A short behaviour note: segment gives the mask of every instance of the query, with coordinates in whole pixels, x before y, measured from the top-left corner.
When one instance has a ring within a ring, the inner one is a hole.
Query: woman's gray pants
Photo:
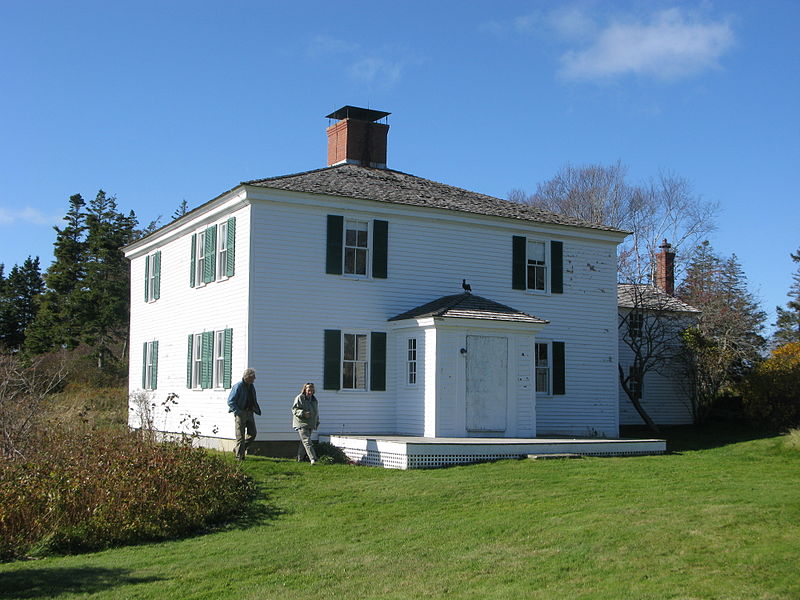
[[[308,427],[295,428],[299,435],[301,442],[298,447],[298,451],[297,456],[298,460],[302,460],[303,454],[305,451],[310,461],[317,461],[317,456],[311,439],[312,429]]]

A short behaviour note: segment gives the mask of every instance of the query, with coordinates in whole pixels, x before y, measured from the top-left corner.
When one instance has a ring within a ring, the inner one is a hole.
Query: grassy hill
[[[0,565],[0,599],[18,598],[189,599],[399,598],[652,599],[672,598],[791,599],[800,598],[800,449],[784,436],[750,440],[721,431],[676,433],[671,448],[678,451],[666,456],[538,461],[509,461],[428,471],[397,471],[338,465],[315,465],[251,456],[242,467],[260,483],[262,493],[261,510],[230,529],[177,541]]]

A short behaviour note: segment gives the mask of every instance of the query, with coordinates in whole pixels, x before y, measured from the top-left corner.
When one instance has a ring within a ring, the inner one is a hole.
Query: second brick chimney
[[[378,168],[386,168],[387,158],[387,138],[389,125],[378,121],[387,117],[391,113],[349,106],[345,106],[326,116],[330,119],[337,119],[337,122],[327,128],[328,144],[328,166],[346,163]]]
[[[660,248],[661,251],[656,255],[655,285],[670,296],[674,295],[675,278],[674,277],[674,268],[675,252],[665,238]]]

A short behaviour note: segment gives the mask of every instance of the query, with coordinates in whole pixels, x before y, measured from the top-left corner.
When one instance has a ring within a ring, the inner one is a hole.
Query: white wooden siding
[[[191,418],[199,419],[201,435],[231,438],[233,434],[233,420],[227,413],[228,390],[192,390],[187,388],[187,341],[190,334],[229,328],[233,329],[232,348],[232,383],[238,381],[246,365],[247,347],[247,304],[249,280],[248,246],[249,226],[249,206],[200,219],[182,236],[172,239],[160,246],[154,238],[152,247],[131,259],[131,343],[129,388],[132,393],[141,393],[142,342],[157,340],[159,344],[157,389],[147,394],[155,405],[154,414],[156,426],[162,431],[191,433]],[[191,233],[209,225],[222,222],[230,216],[236,216],[235,276],[198,287],[190,288]],[[155,302],[144,303],[144,267],[147,254],[161,250],[161,279],[160,298]],[[177,404],[171,404],[169,412],[165,412],[163,404],[169,392],[178,394]]]
[[[182,408],[191,409],[202,421],[204,435],[214,423],[221,437],[232,437],[232,419],[226,410],[227,391],[186,391],[186,338],[189,333],[231,326],[234,331],[233,381],[246,365],[255,368],[262,415],[257,421],[260,439],[294,439],[289,406],[305,381],[317,384],[322,433],[426,433],[433,428],[443,435],[459,429],[457,410],[448,415],[449,386],[464,385],[457,354],[435,355],[427,349],[446,347],[448,333],[429,331],[419,338],[420,393],[414,395],[404,388],[405,335],[391,330],[386,319],[439,297],[459,293],[462,277],[471,284],[473,293],[551,321],[542,334],[566,344],[566,395],[536,397],[535,414],[517,373],[512,388],[517,400],[519,428],[543,434],[617,435],[618,417],[616,275],[616,236],[587,230],[364,201],[304,197],[285,193],[248,189],[253,206],[230,214],[237,216],[236,274],[231,280],[194,290],[188,287],[189,234],[158,247],[158,234],[152,236],[151,248],[163,250],[161,300],[147,306],[143,301],[143,258],[133,258],[131,389],[140,387],[141,341],[159,339],[159,394],[178,391]],[[323,330],[387,332],[387,392],[333,391],[323,389]],[[388,279],[356,279],[325,273],[327,214],[388,221]],[[564,294],[544,295],[511,289],[513,234],[564,241]],[[521,359],[522,346],[516,344],[512,364],[531,371],[529,386],[533,386],[532,364]],[[436,389],[440,395],[437,415],[421,409],[420,398],[427,405]]]

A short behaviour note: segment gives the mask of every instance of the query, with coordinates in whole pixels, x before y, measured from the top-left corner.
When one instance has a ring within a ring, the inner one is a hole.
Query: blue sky
[[[326,161],[325,115],[346,103],[389,111],[389,167],[502,198],[515,187],[531,191],[565,164],[624,163],[634,183],[667,171],[688,179],[700,197],[720,203],[719,229],[710,240],[722,255],[736,253],[771,319],[776,304],[784,305],[794,266],[788,255],[800,247],[798,176],[800,172],[800,50],[796,28],[800,18],[800,1],[786,0],[693,2],[579,1],[420,1],[359,3],[214,1],[200,2],[138,0],[134,2],[0,0],[0,260],[7,268],[39,254],[44,268],[52,261],[53,226],[61,223],[70,194],[81,193],[87,201],[101,188],[116,196],[121,209],[134,210],[142,222],[168,220],[183,199],[193,208],[242,181],[322,167]]]

